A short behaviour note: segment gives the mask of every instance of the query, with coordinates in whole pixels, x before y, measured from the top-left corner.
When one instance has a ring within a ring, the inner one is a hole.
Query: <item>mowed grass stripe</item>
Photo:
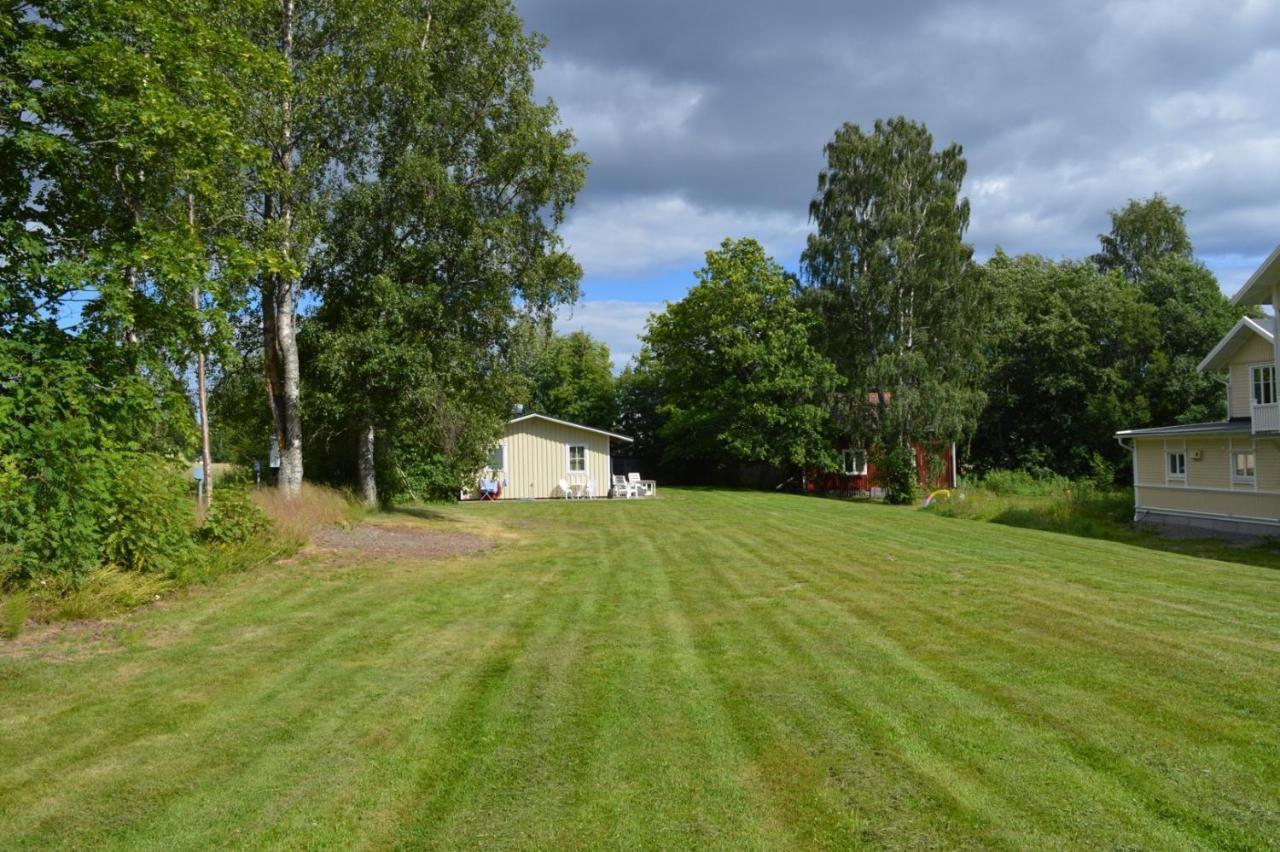
[[[971,811],[1001,827],[1000,837],[1017,845],[1067,842],[1070,836],[1070,818],[1080,803],[1074,800],[1076,791],[1086,791],[1094,804],[1105,802],[1118,830],[1126,826],[1134,841],[1168,847],[1186,839],[1163,828],[1161,819],[1149,819],[1135,790],[1110,776],[1126,762],[1121,754],[1109,753],[1103,774],[1096,762],[1082,763],[1066,741],[1045,737],[1039,727],[1028,724],[986,697],[980,680],[971,681],[938,670],[881,631],[876,625],[849,615],[850,609],[806,588],[801,580],[793,606],[777,608],[780,630],[812,640],[805,643],[807,668],[824,673],[831,703],[858,701],[891,729],[891,736],[905,754],[917,757],[912,767]],[[876,651],[876,658],[860,664],[853,684],[839,658],[845,644]],[[963,771],[971,756],[985,757],[986,745],[1002,740],[1002,759],[985,763],[981,774]],[[822,611],[840,621],[841,631],[827,630],[828,620],[814,617]],[[1052,784],[1046,788],[1042,782],[1048,763],[1053,763]],[[1160,813],[1173,812],[1167,802],[1156,801]],[[903,694],[915,696],[914,706],[904,707]],[[792,571],[789,576],[795,580],[809,575]],[[1000,791],[1008,791],[1014,799],[1000,799]],[[824,648],[821,654],[806,649]]]
[[[887,508],[763,493],[666,490],[661,500],[446,507],[419,527],[493,532],[500,546],[475,557],[428,563],[324,554],[225,581],[207,592],[129,617],[93,654],[62,662],[0,657],[0,847],[83,845],[123,848],[252,846],[574,848],[958,846],[1267,847],[1280,832],[1279,572]]]
[[[1180,810],[1174,807],[1160,795],[1147,790],[1152,800],[1149,804],[1153,811],[1161,813],[1163,817],[1178,823],[1185,829],[1198,835],[1223,836],[1229,840],[1233,833],[1227,824],[1203,822],[1190,816],[1186,809]],[[1125,782],[1131,784],[1139,778],[1149,777],[1143,768],[1129,763],[1120,752],[1110,752],[1094,755],[1087,749],[1073,748],[1073,754],[1111,772],[1125,773]],[[1172,727],[1185,735],[1185,725],[1194,725],[1195,719],[1189,715],[1177,720],[1166,718],[1157,719],[1146,735],[1159,734],[1170,730],[1169,723],[1175,721],[1183,723],[1184,727]],[[1176,702],[1170,702],[1168,696],[1152,696],[1155,701],[1143,704],[1134,701],[1136,711],[1144,709],[1148,712],[1162,704],[1176,706]],[[1079,712],[1082,708],[1077,706],[1072,709],[1078,712],[1067,714],[1064,718],[1057,720],[1059,727],[1076,719],[1097,718],[1088,713]],[[935,625],[925,625],[918,632],[922,635],[939,636],[956,635]],[[859,600],[865,600],[865,593],[853,597],[845,596],[842,606],[857,607]],[[1088,739],[1066,739],[1065,746],[1088,746]],[[893,627],[900,632],[906,632],[905,618],[895,617]],[[1252,725],[1253,743],[1256,743],[1256,736],[1262,732],[1259,726]],[[984,642],[999,642],[999,635],[983,636]],[[901,600],[898,604],[909,605],[914,610],[914,601]],[[764,556],[759,552],[748,555],[757,561]],[[888,612],[888,606],[882,603],[876,609]],[[1120,687],[1128,683],[1118,681],[1111,686]],[[817,623],[814,619],[808,618],[805,625]],[[760,542],[760,536],[752,536],[752,541]],[[1124,695],[1129,691],[1121,688],[1119,694]],[[814,579],[812,575],[805,575],[808,580]],[[1121,642],[1113,651],[1125,645]],[[1127,717],[1123,714],[1117,717],[1122,720]],[[1217,729],[1216,734],[1221,737],[1222,731]],[[1084,692],[1079,697],[1085,697],[1090,693]],[[981,684],[983,680],[977,679],[974,683]],[[1206,671],[1217,671],[1210,666]],[[960,659],[965,655],[954,655]],[[1229,688],[1230,684],[1219,684]],[[1107,662],[1105,656],[1100,662]],[[1125,672],[1131,676],[1135,672]]]

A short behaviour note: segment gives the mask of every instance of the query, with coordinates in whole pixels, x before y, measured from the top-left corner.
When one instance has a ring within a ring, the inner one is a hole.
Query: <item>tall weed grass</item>
[[[352,522],[362,513],[356,503],[340,491],[306,484],[297,500],[287,500],[273,488],[250,491],[232,480],[214,491],[213,506],[201,516],[192,505],[192,516],[203,522],[199,544],[183,549],[180,557],[168,560],[163,571],[134,571],[129,564],[104,564],[77,578],[57,575],[35,579],[20,586],[12,582],[19,573],[0,550],[0,625],[1,637],[16,638],[26,624],[107,618],[177,593],[191,585],[212,583],[223,575],[251,570],[290,556],[303,546],[319,527]]]

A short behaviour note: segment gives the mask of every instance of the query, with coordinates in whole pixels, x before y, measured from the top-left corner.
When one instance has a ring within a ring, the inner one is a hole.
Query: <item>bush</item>
[[[913,503],[917,494],[917,474],[913,449],[907,446],[896,446],[882,450],[876,461],[877,481],[885,491],[885,501],[891,504],[904,505]]]
[[[213,543],[227,545],[243,544],[270,528],[270,522],[263,510],[254,502],[245,486],[238,484],[228,484],[215,490],[200,533],[203,540]]]
[[[188,488],[183,469],[174,463],[140,455],[125,460],[115,484],[114,507],[107,520],[109,531],[104,542],[104,554],[106,561],[124,570],[173,576],[187,563],[196,559],[194,497]]]

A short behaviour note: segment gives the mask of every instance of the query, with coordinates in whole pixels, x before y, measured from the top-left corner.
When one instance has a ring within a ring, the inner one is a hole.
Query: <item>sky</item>
[[[608,343],[619,368],[637,351],[646,316],[686,292],[706,254],[725,238],[756,237],[783,266],[796,271],[808,232],[807,208],[823,164],[822,147],[846,120],[869,128],[876,118],[903,115],[928,125],[938,148],[959,142],[970,166],[964,189],[973,209],[967,239],[982,259],[998,248],[1059,258],[1091,255],[1109,224],[1108,211],[1159,192],[1186,209],[1188,230],[1199,255],[1231,293],[1280,241],[1280,0],[1051,0],[992,2],[838,2],[834,0],[646,0],[516,0],[527,25],[549,39],[537,83],[539,97],[553,98],[591,163],[585,188],[562,231],[583,269],[582,300],[560,314],[560,330],[583,329]]]

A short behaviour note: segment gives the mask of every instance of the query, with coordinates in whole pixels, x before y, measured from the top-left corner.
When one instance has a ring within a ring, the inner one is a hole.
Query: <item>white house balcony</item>
[[[1254,404],[1251,409],[1252,419],[1252,433],[1280,432],[1280,403],[1271,403],[1269,404]]]

